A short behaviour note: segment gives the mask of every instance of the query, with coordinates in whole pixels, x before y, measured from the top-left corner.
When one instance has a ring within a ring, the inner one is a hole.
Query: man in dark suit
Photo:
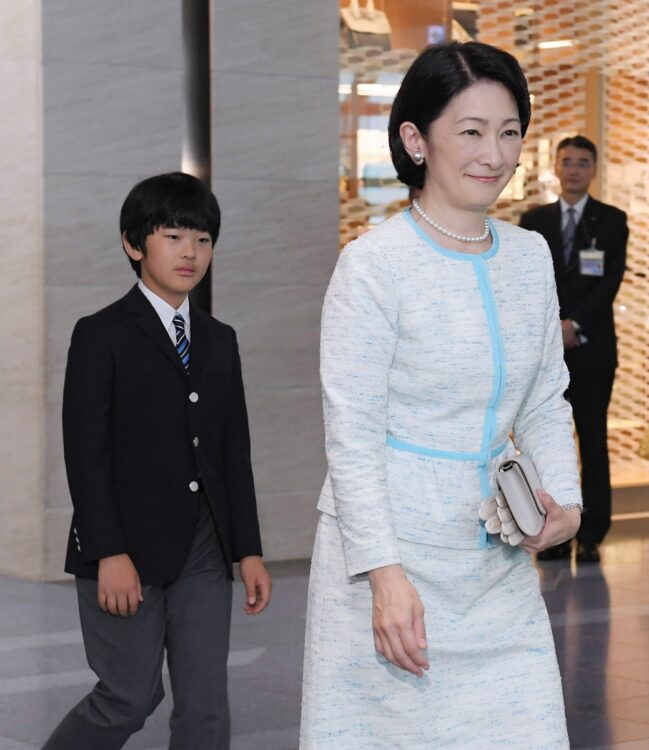
[[[613,304],[624,274],[628,231],[626,213],[590,197],[587,191],[597,171],[597,151],[595,145],[585,137],[578,135],[561,141],[557,150],[555,170],[561,185],[560,201],[524,212],[519,223],[522,227],[543,234],[552,252],[559,301],[566,362],[570,372],[570,385],[567,396],[571,402],[579,440],[582,471],[582,487],[585,510],[577,537],[577,560],[583,562],[599,562],[599,546],[611,525],[611,494],[607,438],[607,415],[617,363],[616,337],[614,325]],[[571,547],[568,542],[539,554],[540,559],[570,557]]]
[[[269,602],[271,583],[263,564],[250,455],[249,432],[235,331],[189,303],[188,295],[206,273],[220,228],[220,213],[215,197],[198,179],[177,172],[146,179],[133,188],[122,207],[121,219],[122,242],[140,281],[124,298],[78,322],[73,332],[65,378],[63,412],[65,462],[74,509],[65,569],[76,576],[81,624],[88,661],[100,682],[62,721],[44,746],[46,750],[109,750],[121,748],[163,698],[161,669],[166,652],[174,698],[170,749],[225,750],[230,747],[226,673],[231,606],[233,562],[238,561],[247,596],[245,611],[256,615]]]

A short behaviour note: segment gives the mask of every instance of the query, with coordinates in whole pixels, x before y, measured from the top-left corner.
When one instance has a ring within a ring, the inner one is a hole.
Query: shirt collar
[[[190,308],[188,295],[184,300],[177,310],[148,288],[141,279],[138,282],[138,287],[153,306],[161,321],[165,329],[169,331],[172,325],[174,315],[178,312],[183,316],[186,324],[189,322],[189,312]]]
[[[560,197],[560,202],[562,214],[562,217],[566,218],[566,213],[569,208],[573,208],[575,211],[575,223],[578,223],[580,220],[584,209],[589,197],[587,192],[578,202],[571,206],[563,197]]]

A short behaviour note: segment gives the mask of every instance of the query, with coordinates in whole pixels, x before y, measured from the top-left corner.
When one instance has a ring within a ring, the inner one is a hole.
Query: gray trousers
[[[169,750],[229,750],[230,734],[226,668],[229,645],[232,587],[207,505],[203,498],[194,544],[183,571],[175,581],[165,586],[144,586],[143,600],[135,617],[124,618],[104,613],[97,604],[97,581],[77,578],[77,589],[81,624],[88,663],[99,679],[93,690],[68,713],[45,744],[42,750],[116,750],[124,745],[131,734],[139,730],[164,696],[161,673],[166,650],[174,705],[170,721],[171,736]]]

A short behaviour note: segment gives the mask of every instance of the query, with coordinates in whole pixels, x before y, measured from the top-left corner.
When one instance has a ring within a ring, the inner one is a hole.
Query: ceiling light
[[[564,39],[560,40],[544,41],[539,43],[538,46],[539,49],[553,49],[573,47],[575,43],[574,40]]]

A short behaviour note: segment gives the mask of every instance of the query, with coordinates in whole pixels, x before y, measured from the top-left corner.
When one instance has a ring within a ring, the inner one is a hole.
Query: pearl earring
[[[418,151],[414,153],[414,160],[417,165],[421,165],[423,162],[424,158],[422,153]]]

